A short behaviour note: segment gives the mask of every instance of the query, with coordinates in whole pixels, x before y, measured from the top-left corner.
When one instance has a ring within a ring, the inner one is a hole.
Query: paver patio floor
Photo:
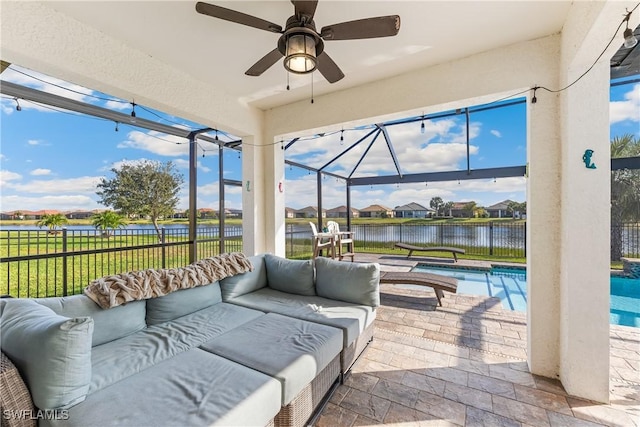
[[[408,426],[640,426],[640,328],[611,326],[610,404],[606,405],[570,396],[564,390],[559,381],[530,374],[526,360],[526,313],[503,310],[497,298],[446,293],[441,308],[432,289],[389,285],[381,285],[381,303],[376,320],[374,339],[354,366],[352,373],[336,391],[318,419],[316,426],[357,426],[378,424]],[[407,270],[421,257],[408,261],[404,257],[359,255],[356,261],[380,261],[382,270]]]

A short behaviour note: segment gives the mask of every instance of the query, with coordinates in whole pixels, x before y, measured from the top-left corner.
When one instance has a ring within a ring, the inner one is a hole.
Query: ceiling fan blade
[[[298,16],[303,15],[307,16],[310,20],[313,19],[316,10],[317,4],[317,0],[291,0],[291,1],[295,7],[295,15]]]
[[[196,2],[196,11],[201,14],[248,26],[259,29],[276,33],[282,33],[282,28],[281,26],[265,20],[246,14],[222,7],[202,2]]]
[[[323,51],[317,58],[318,64],[318,69],[325,78],[329,83],[334,83],[342,79],[344,75],[342,71],[326,52]]]
[[[268,53],[245,72],[246,75],[253,76],[259,76],[263,73],[278,61],[283,55],[277,48]]]
[[[326,26],[321,29],[321,37],[326,40],[350,40],[394,36],[399,33],[400,25],[400,17],[397,15],[384,16],[350,21]]]

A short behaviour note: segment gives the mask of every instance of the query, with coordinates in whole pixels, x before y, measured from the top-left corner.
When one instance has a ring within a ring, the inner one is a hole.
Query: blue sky
[[[185,139],[147,131],[123,124],[116,126],[114,122],[58,111],[20,99],[21,112],[16,110],[16,101],[3,96],[0,104],[1,136],[0,159],[0,211],[54,209],[62,211],[104,209],[95,193],[100,177],[112,177],[110,169],[122,163],[145,159],[174,162],[181,173],[188,177],[188,146]],[[388,127],[403,174],[466,169],[465,119],[463,114],[425,122],[425,133],[421,132],[420,122]],[[432,197],[440,197],[446,201],[473,201],[484,207],[506,199],[524,201],[526,183],[523,177],[468,181],[356,187],[352,188],[352,205],[359,209],[376,203],[390,207],[415,202],[428,206]],[[526,164],[526,135],[525,104],[471,114],[470,124],[470,160],[472,169]],[[1,79],[112,109],[131,112],[131,104],[100,99],[112,97],[13,65],[2,74]],[[287,150],[285,158],[315,167],[321,166],[366,134],[371,129],[345,129],[342,142],[339,132],[320,137],[311,135],[304,137]],[[636,83],[611,88],[611,135],[632,134],[640,137],[640,84]],[[218,150],[212,143],[200,142],[198,162],[198,208],[218,208]],[[286,167],[286,205],[295,209],[316,204],[316,176],[298,168]],[[395,169],[384,140],[380,137],[373,145],[367,156],[354,173],[353,177],[394,174]],[[345,204],[345,182],[328,177],[323,182],[323,207],[329,208]],[[349,175],[368,144],[368,139],[327,170],[342,175]],[[138,106],[136,110],[137,117],[195,128],[203,126]],[[241,180],[241,154],[225,149],[225,179]],[[226,204],[227,208],[241,208],[241,187],[227,187]],[[188,204],[186,184],[180,196],[179,208],[184,209]],[[233,139],[220,133],[221,140]],[[56,85],[45,84],[34,77]],[[30,76],[16,72],[14,68]]]

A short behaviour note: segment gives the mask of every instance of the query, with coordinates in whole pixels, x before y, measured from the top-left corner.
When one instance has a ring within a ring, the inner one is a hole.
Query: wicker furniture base
[[[366,347],[373,339],[374,325],[373,322],[364,330],[354,342],[341,352],[341,372],[343,376],[349,371],[359,356]]]
[[[0,353],[0,425],[10,427],[36,427],[36,420],[30,415],[35,415],[34,406],[32,402],[31,396],[25,384],[16,367],[4,353]]]
[[[292,402],[282,408],[274,419],[275,427],[300,427],[305,425],[332,386],[340,376],[340,356],[336,356],[293,400]]]

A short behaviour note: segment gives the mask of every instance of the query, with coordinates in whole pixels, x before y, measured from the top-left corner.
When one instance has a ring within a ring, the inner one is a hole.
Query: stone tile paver
[[[445,293],[442,307],[438,306],[434,292],[428,287],[381,285],[381,305],[378,309],[375,327],[374,340],[356,363],[344,384],[338,387],[316,422],[317,426],[346,427],[381,424],[406,427],[443,426],[520,426],[524,427],[543,426],[593,427],[602,425],[640,427],[640,329],[613,325],[610,329],[611,361],[610,404],[602,404],[569,396],[558,380],[530,374],[526,360],[527,340],[526,314],[502,309],[498,298]],[[355,261],[381,261],[382,270],[410,271],[420,258],[409,260],[403,257],[358,254]],[[468,264],[483,264],[475,261]]]

